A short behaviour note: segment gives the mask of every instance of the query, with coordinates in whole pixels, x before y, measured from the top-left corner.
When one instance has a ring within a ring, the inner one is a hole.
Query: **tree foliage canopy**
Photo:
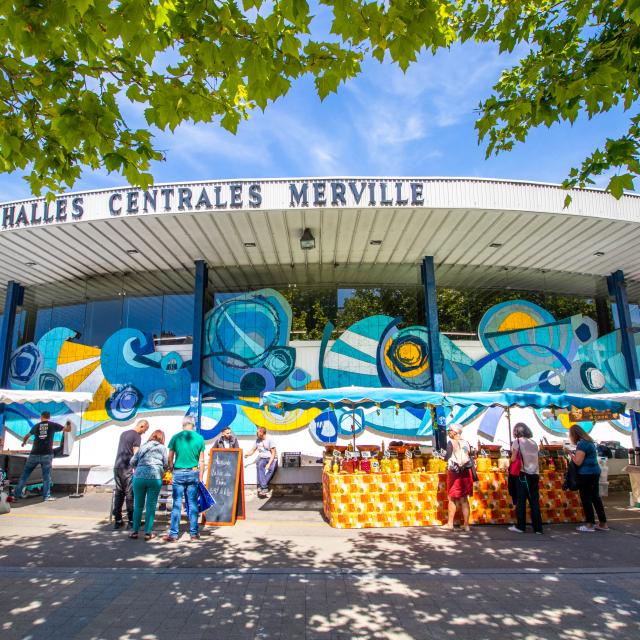
[[[525,138],[531,128],[564,120],[572,122],[583,111],[590,117],[619,106],[631,112],[628,134],[609,141],[569,174],[567,186],[584,185],[611,169],[622,171],[608,183],[612,193],[618,197],[640,172],[638,161],[640,118],[637,114],[640,0],[387,0],[320,0],[332,14],[331,33],[318,32],[307,0],[41,0],[0,0],[0,172],[25,171],[33,193],[73,186],[84,166],[120,172],[130,183],[144,187],[151,183],[150,162],[163,158],[148,129],[173,130],[182,122],[218,122],[233,133],[254,107],[260,108],[286,94],[294,80],[311,74],[321,99],[360,72],[364,58],[390,59],[405,70],[425,48],[434,52],[457,41],[499,42],[502,51],[512,51],[520,44],[526,51],[519,64],[505,71],[481,108],[477,126],[480,138],[488,140],[487,154],[507,151]],[[131,111],[144,113],[144,125],[132,124]]]

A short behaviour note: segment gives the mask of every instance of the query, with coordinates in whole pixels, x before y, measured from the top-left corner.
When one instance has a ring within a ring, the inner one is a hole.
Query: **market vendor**
[[[273,440],[267,437],[267,430],[263,427],[257,428],[255,445],[252,448],[244,457],[252,456],[257,450],[258,456],[256,463],[257,468],[258,498],[266,498],[268,495],[268,485],[272,478],[277,468],[277,454],[275,444]]]
[[[240,448],[239,442],[237,437],[233,433],[230,427],[225,427],[220,433],[220,435],[214,440],[213,444],[213,448]]]
[[[22,498],[25,485],[32,472],[40,465],[42,469],[43,483],[43,500],[48,501],[56,499],[51,494],[51,477],[53,454],[53,446],[55,433],[64,431],[71,432],[71,425],[68,421],[66,426],[50,421],[50,414],[47,410],[41,413],[41,420],[31,428],[22,441],[23,448],[33,435],[34,439],[33,446],[25,465],[22,475],[15,490],[15,499]]]

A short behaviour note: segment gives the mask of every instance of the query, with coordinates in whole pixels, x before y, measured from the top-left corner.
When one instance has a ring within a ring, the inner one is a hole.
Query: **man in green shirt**
[[[170,523],[170,531],[162,538],[166,541],[174,541],[178,539],[183,498],[185,494],[189,505],[189,527],[190,537],[192,541],[199,539],[198,524],[199,515],[197,503],[198,483],[204,478],[204,460],[205,442],[202,436],[194,431],[194,419],[187,415],[182,421],[182,431],[172,437],[168,445],[169,453],[168,461],[169,467],[173,469],[173,479],[172,490],[173,504]]]

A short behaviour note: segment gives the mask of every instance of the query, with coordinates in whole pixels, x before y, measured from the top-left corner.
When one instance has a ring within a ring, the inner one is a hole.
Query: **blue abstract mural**
[[[260,406],[259,396],[263,391],[355,385],[430,389],[432,360],[425,326],[401,327],[401,318],[377,314],[357,321],[332,341],[332,326],[328,326],[317,354],[317,363],[310,372],[297,365],[297,350],[289,344],[293,312],[285,298],[274,289],[265,289],[220,300],[205,316],[203,434],[210,439],[228,425],[239,435],[253,434],[257,425],[281,434],[306,428],[317,443],[330,442],[341,436],[365,430],[396,437],[422,437],[432,434],[431,415],[426,409],[371,408],[354,412],[337,409],[322,411],[313,409],[284,412]],[[582,393],[619,392],[629,389],[618,330],[599,338],[595,321],[582,315],[556,320],[548,311],[530,302],[519,300],[500,303],[487,311],[477,330],[484,354],[474,359],[445,335],[440,337],[445,390],[458,391],[513,389]],[[81,390],[94,393],[94,400],[82,415],[81,435],[87,435],[107,424],[129,424],[132,419],[149,413],[186,412],[189,405],[190,361],[176,351],[159,350],[152,336],[128,327],[114,332],[100,348],[79,344],[74,330],[56,326],[34,343],[23,344],[11,354],[10,383],[13,388]],[[492,441],[503,413],[500,408],[480,409],[471,407],[454,412],[450,419],[463,423],[479,420],[478,433]],[[12,406],[7,422],[9,430],[21,437],[44,407]],[[537,411],[537,419],[549,435],[563,435],[569,423],[561,416],[549,418]],[[617,432],[630,433],[629,421],[624,417],[610,424]],[[63,419],[70,409],[63,404],[47,407],[57,419]]]

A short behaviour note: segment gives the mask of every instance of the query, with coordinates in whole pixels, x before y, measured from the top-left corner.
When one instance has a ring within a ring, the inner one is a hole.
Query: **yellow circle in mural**
[[[398,375],[407,378],[414,378],[424,373],[429,368],[429,361],[420,345],[416,343],[407,341],[399,345],[395,345],[392,337],[385,346],[384,353],[385,363],[389,369]]]
[[[403,343],[397,351],[397,357],[404,363],[409,366],[417,366],[420,362],[422,355],[420,348],[415,343]]]
[[[507,315],[499,326],[498,331],[502,332],[505,331],[511,331],[532,328],[538,326],[539,324],[530,314],[520,311],[516,311]]]

